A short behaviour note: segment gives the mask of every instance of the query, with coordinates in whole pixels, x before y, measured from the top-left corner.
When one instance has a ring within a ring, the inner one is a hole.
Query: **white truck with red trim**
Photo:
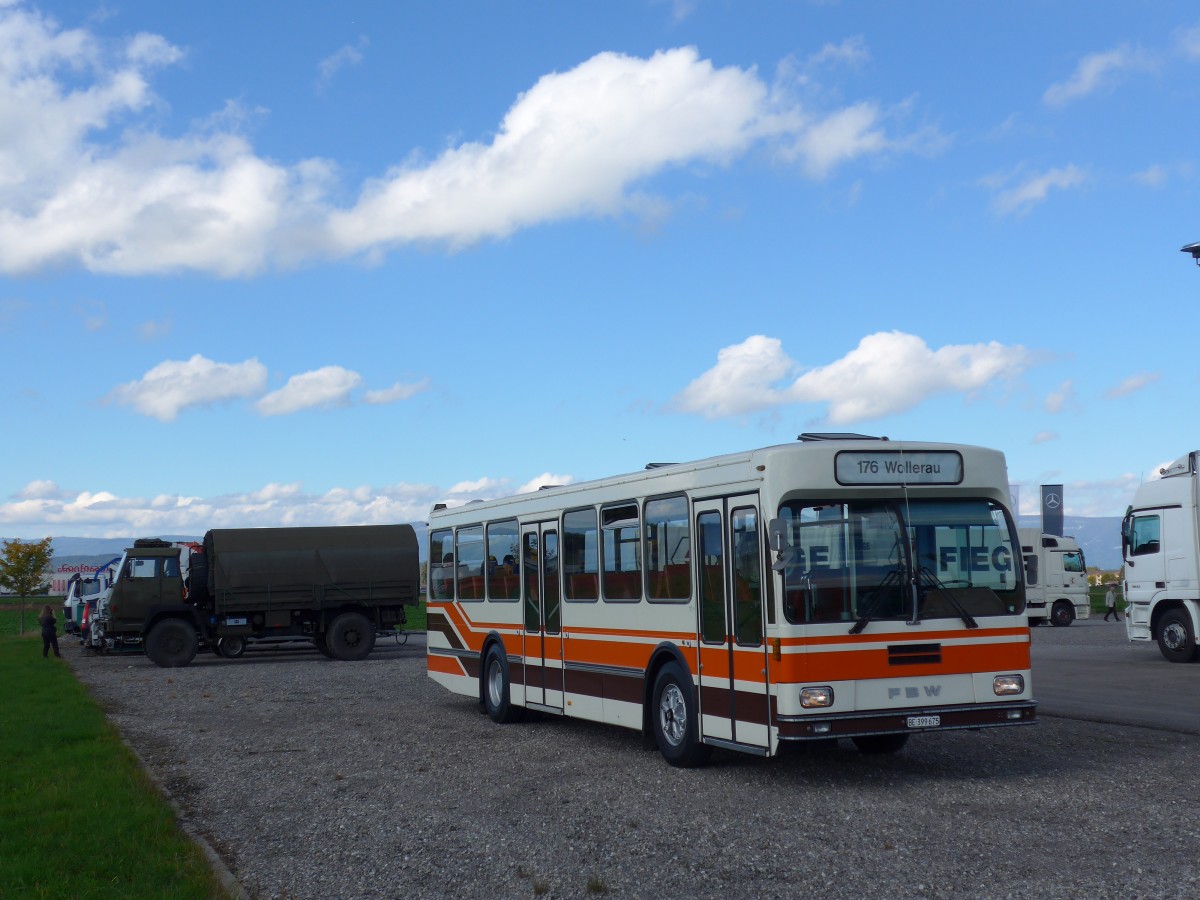
[[[1124,593],[1127,602],[1126,619],[1127,637],[1132,641],[1156,641],[1163,656],[1170,662],[1187,663],[1200,658],[1195,636],[1200,632],[1200,531],[1197,520],[1199,451],[1193,451],[1160,470],[1160,478],[1144,483],[1139,487],[1122,523],[1122,549],[1125,567]]]
[[[1041,625],[1048,621],[1057,626],[1068,626],[1077,618],[1087,618],[1090,613],[1090,602],[1084,554],[1074,537],[1045,534],[1038,528],[1018,528],[1018,534],[1022,547],[1026,580],[1026,608],[1030,625]]]

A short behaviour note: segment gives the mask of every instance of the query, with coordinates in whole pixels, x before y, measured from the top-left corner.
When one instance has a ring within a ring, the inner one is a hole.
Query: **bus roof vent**
[[[677,463],[669,462],[652,462],[645,465],[645,470],[650,470],[677,465]]]
[[[561,487],[561,485],[553,484],[547,484],[539,486],[538,490],[541,491]]]
[[[435,503],[432,508],[432,511],[438,511],[447,509],[447,504],[443,503]]]
[[[805,432],[798,436],[797,440],[805,442],[832,441],[871,440],[886,441],[890,440],[885,436],[876,436],[853,433],[823,433]]]

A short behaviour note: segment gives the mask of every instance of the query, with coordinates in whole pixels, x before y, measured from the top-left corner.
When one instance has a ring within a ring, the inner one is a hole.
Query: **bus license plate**
[[[940,726],[940,716],[913,716],[907,717],[907,727],[912,728],[932,728]]]

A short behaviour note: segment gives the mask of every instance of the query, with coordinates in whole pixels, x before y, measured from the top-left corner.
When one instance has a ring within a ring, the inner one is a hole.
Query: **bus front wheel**
[[[1158,644],[1163,657],[1172,663],[1190,663],[1197,657],[1197,647],[1190,617],[1184,610],[1172,609],[1163,614],[1158,633]]]
[[[486,655],[483,673],[482,693],[486,712],[493,721],[502,724],[517,722],[523,718],[525,709],[511,704],[511,685],[506,661],[498,647],[493,645]]]
[[[668,763],[677,767],[694,767],[706,762],[711,753],[711,747],[699,743],[696,707],[692,683],[677,663],[671,661],[659,671],[654,685],[651,713],[655,738],[659,750]]]

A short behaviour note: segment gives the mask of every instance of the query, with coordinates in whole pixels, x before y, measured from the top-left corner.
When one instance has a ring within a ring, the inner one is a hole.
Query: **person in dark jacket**
[[[48,651],[52,648],[56,657],[61,656],[59,649],[57,638],[56,618],[50,605],[45,605],[38,620],[41,627],[41,633],[43,641],[43,657],[48,657]]]

